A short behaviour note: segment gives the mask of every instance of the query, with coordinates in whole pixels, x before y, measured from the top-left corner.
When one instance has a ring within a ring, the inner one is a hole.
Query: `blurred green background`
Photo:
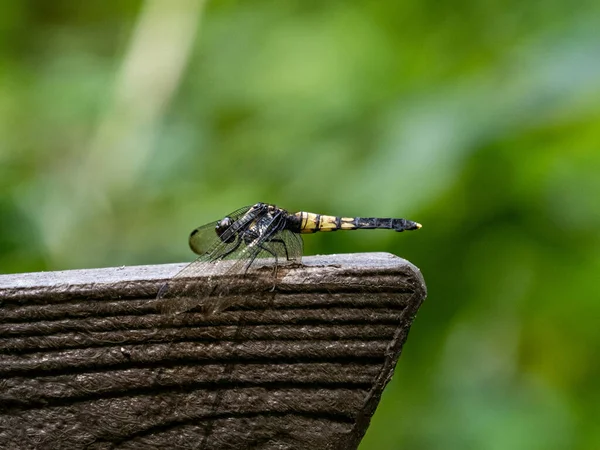
[[[305,238],[305,253],[388,251],[407,258],[422,269],[430,293],[416,321],[392,382],[388,387],[360,449],[600,449],[600,299],[597,279],[600,261],[600,1],[392,1],[179,0],[75,1],[4,1],[0,6],[0,273],[190,261],[193,257],[186,244],[190,230],[244,205],[265,201],[287,208],[328,214],[405,217],[424,223],[417,233],[362,232],[313,235]]]

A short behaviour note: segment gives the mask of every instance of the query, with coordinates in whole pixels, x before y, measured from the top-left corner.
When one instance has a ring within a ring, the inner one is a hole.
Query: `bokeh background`
[[[4,1],[0,6],[0,273],[190,261],[193,257],[186,244],[190,230],[245,205],[264,200],[289,209],[344,215],[408,217],[424,224],[420,232],[399,234],[382,231],[313,235],[305,239],[306,253],[389,251],[406,258],[422,268],[430,293],[417,318],[392,382],[388,387],[360,449],[600,449],[600,148],[600,1],[429,1],[193,0],[81,1]]]

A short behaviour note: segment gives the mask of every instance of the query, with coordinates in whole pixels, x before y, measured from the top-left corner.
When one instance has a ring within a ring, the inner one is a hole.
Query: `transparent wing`
[[[223,274],[225,281],[216,284],[209,295],[204,297],[202,301],[204,311],[208,314],[214,314],[227,309],[236,298],[228,295],[231,284],[226,282],[229,275],[236,274],[247,278],[245,283],[249,283],[253,280],[260,284],[260,278],[253,277],[248,272],[256,267],[272,267],[272,274],[275,282],[278,267],[285,264],[301,263],[303,243],[301,236],[284,229],[279,229],[279,225],[275,220],[267,236],[262,236],[252,241],[235,255],[236,262],[223,260],[223,264],[232,263]]]
[[[190,234],[189,242],[190,246],[194,252],[200,255],[204,255],[211,252],[214,249],[222,242],[215,230],[217,225],[218,221],[214,221],[197,228]]]
[[[206,245],[206,251],[196,260],[177,273],[170,281],[161,287],[157,298],[163,299],[160,305],[161,311],[168,314],[174,314],[184,312],[201,305],[206,313],[215,313],[224,309],[230,304],[227,300],[229,276],[234,274],[245,275],[255,262],[271,259],[274,267],[287,261],[299,262],[302,254],[302,241],[300,236],[282,228],[285,219],[281,214],[268,218],[266,210],[250,211],[253,207],[246,207],[238,210],[228,216],[236,221],[236,226],[229,229],[221,237],[217,236],[214,229],[216,222],[202,226],[192,233],[191,239],[197,239],[196,245]],[[248,227],[257,221],[262,221],[261,232],[249,238]]]
[[[218,299],[226,295],[227,289],[226,285],[228,277],[235,274],[244,275],[244,267],[253,256],[254,251],[245,244],[240,244],[234,251],[228,254],[227,259],[213,260],[210,253],[201,256],[178,272],[171,280],[163,285],[159,291],[158,298],[163,300],[160,304],[160,311],[166,314],[176,314],[188,311],[200,306],[205,313],[210,314],[225,309],[217,307]],[[208,300],[211,296],[215,299],[210,302]]]

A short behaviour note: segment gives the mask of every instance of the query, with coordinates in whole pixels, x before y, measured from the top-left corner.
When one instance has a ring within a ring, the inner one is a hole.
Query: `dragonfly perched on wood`
[[[419,223],[399,218],[370,218],[330,216],[304,212],[291,213],[274,205],[265,203],[257,203],[237,210],[217,221],[206,224],[193,230],[189,238],[189,246],[199,257],[162,286],[158,294],[161,310],[167,314],[181,313],[202,305],[205,313],[212,314],[223,310],[230,305],[226,299],[228,290],[226,280],[230,275],[245,274],[260,261],[268,261],[276,272],[278,266],[284,263],[300,263],[303,249],[302,234],[343,230],[372,229],[389,229],[399,232],[422,228]],[[192,279],[191,284],[175,287],[183,279]]]

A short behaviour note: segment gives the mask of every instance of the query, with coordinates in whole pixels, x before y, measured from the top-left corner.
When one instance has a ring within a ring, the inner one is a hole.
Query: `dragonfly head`
[[[234,221],[230,217],[226,217],[217,222],[215,229],[216,232],[223,242],[230,243],[235,240],[235,234],[233,233],[227,236],[224,236],[225,232],[230,228]]]

